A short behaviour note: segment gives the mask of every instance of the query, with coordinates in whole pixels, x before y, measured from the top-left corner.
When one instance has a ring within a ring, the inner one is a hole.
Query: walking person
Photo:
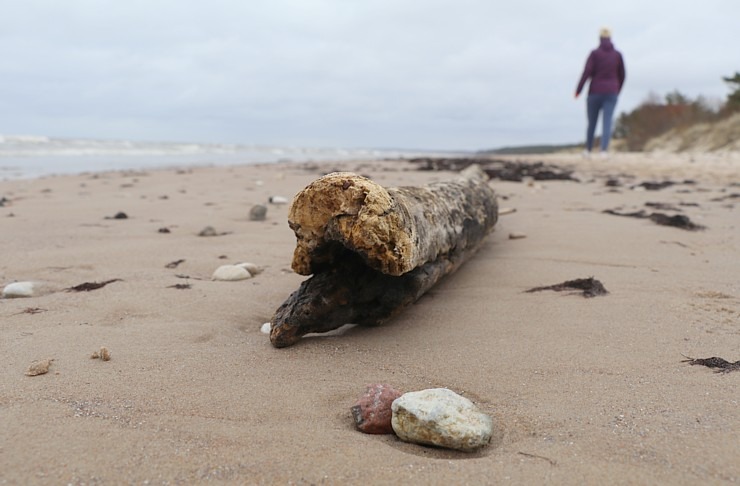
[[[587,59],[586,64],[575,93],[575,99],[580,95],[587,80],[590,80],[587,102],[587,116],[588,122],[585,154],[589,156],[593,148],[595,131],[599,113],[602,113],[602,132],[600,148],[602,156],[606,156],[611,136],[612,120],[618,97],[626,77],[625,65],[621,53],[615,49],[611,39],[611,31],[607,28],[601,28],[600,33],[600,44],[598,48],[591,51]]]

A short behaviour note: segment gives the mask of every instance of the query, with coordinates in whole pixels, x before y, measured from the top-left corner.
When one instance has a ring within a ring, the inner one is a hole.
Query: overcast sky
[[[317,147],[442,149],[478,149],[525,144],[578,142],[585,139],[585,98],[573,99],[574,90],[589,51],[597,46],[600,26],[611,27],[615,46],[624,54],[628,77],[617,108],[618,112],[633,110],[651,91],[662,95],[676,89],[688,95],[724,100],[729,91],[722,78],[740,70],[740,0],[609,1],[481,0],[0,0],[0,134],[28,134],[61,137],[197,142],[249,143]]]

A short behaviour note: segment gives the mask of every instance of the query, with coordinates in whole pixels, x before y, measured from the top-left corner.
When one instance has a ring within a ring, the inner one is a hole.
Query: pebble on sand
[[[453,449],[463,451],[473,451],[487,445],[491,439],[493,426],[492,419],[487,415],[479,411],[471,401],[446,388],[438,388],[406,393],[392,403],[392,426],[395,433],[404,441]]]
[[[356,428],[364,433],[373,434],[389,434],[393,433],[392,420],[392,402],[403,394],[389,385],[385,384],[374,384],[368,385],[365,392],[351,409]]]
[[[198,234],[198,236],[205,237],[209,237],[218,236],[218,234],[216,230],[211,226],[207,226],[201,230]]]
[[[263,334],[265,334],[269,335],[271,330],[271,324],[270,322],[266,322],[261,325],[260,330]]]
[[[288,203],[288,199],[284,197],[280,196],[270,196],[268,201],[272,204],[277,205],[283,205]]]
[[[244,268],[245,269],[252,275],[250,276],[255,276],[263,272],[263,268],[253,263],[249,262],[243,262],[235,265],[235,266]]]
[[[264,205],[259,204],[254,206],[250,209],[249,219],[253,221],[263,221],[266,219],[267,209],[268,208]]]
[[[102,346],[99,351],[93,352],[90,357],[92,359],[100,359],[103,361],[109,361],[111,358],[111,354],[107,347],[103,346]]]
[[[50,367],[52,363],[53,359],[43,359],[45,360],[34,361],[29,367],[25,373],[28,376],[35,376],[44,374],[48,373]]]
[[[2,292],[2,298],[25,298],[34,296],[34,291],[36,286],[34,282],[28,281],[23,281],[21,282],[16,282],[9,284],[5,286]]]
[[[246,268],[235,265],[222,265],[215,270],[212,276],[212,280],[219,281],[236,281],[248,279],[252,277],[252,275]]]
[[[516,239],[522,239],[527,237],[527,235],[523,233],[522,233],[513,232],[509,234],[509,239],[513,240]]]

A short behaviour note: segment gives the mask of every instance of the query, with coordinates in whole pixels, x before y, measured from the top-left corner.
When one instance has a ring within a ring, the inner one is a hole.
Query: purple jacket
[[[587,60],[584,70],[577,87],[576,94],[580,94],[587,79],[591,79],[589,90],[589,94],[617,94],[620,92],[626,76],[625,66],[621,53],[615,49],[610,39],[606,38],[601,38],[599,47],[591,52]]]

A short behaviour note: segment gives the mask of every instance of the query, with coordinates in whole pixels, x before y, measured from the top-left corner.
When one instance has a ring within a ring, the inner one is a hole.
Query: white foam
[[[431,152],[398,150],[277,146],[240,144],[147,142],[122,140],[70,139],[29,135],[0,135],[0,177],[7,179],[25,178],[59,174],[76,174],[86,172],[99,172],[115,170],[138,170],[173,167],[244,165],[258,163],[357,160],[386,158],[395,158],[437,155]]]

